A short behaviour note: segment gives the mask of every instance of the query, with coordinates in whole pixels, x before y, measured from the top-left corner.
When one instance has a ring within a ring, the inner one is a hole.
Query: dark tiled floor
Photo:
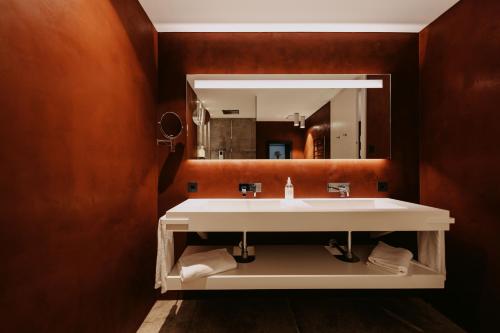
[[[379,332],[383,333],[400,332],[465,332],[421,299],[414,297],[345,297],[321,296],[315,297],[285,296],[268,297],[264,296],[234,297],[230,296],[172,301],[158,301],[141,327],[138,332],[145,333],[223,332],[284,332],[313,332],[317,333],[326,332],[344,333],[363,332]]]

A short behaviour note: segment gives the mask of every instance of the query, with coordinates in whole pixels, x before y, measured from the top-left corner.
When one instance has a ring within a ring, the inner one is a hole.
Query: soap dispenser
[[[285,188],[285,199],[293,199],[294,197],[294,190],[292,182],[290,177],[288,177],[287,182]]]

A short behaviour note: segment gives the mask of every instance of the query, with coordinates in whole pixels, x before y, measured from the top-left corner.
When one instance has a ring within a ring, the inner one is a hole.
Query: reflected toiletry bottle
[[[285,188],[285,199],[293,199],[294,197],[294,190],[293,185],[291,181],[290,177],[288,177],[287,182]]]
[[[204,159],[206,158],[206,154],[205,149],[203,145],[200,145],[197,150],[197,155],[198,159]]]

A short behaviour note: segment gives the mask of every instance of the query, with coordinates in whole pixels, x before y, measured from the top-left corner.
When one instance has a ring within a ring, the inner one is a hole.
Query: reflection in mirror
[[[188,119],[193,118],[193,126],[188,126],[188,137],[191,136],[192,153],[190,158],[207,159],[347,159],[390,158],[390,75],[344,75],[187,75],[187,105]]]

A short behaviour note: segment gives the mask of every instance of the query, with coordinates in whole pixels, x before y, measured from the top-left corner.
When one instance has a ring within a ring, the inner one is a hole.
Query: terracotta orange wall
[[[500,118],[499,114],[500,96],[500,2],[496,0],[462,0],[453,8],[420,33],[421,111],[421,202],[450,210],[456,221],[447,235],[447,279],[445,292],[436,301],[442,310],[471,331],[490,332],[498,325],[498,306],[500,302],[500,248],[499,244],[500,224],[500,146],[499,142]]]
[[[367,158],[382,158],[391,156],[391,139],[390,135],[391,117],[391,79],[386,75],[369,75],[367,79],[378,79],[383,80],[383,89],[367,89]]]
[[[328,196],[325,189],[327,181],[347,181],[352,183],[352,195],[356,197],[365,196],[388,196],[418,202],[418,112],[417,108],[418,92],[418,34],[392,33],[159,33],[159,60],[160,104],[158,115],[167,110],[173,111],[185,118],[185,74],[240,73],[365,73],[370,74],[393,73],[393,116],[392,120],[393,160],[349,161],[193,161],[182,160],[182,151],[171,154],[164,148],[159,149],[159,166],[164,172],[159,182],[170,183],[159,192],[159,214],[188,197],[238,197],[237,184],[244,181],[259,181],[263,183],[262,197],[282,197],[287,175],[293,178],[297,197],[311,196],[316,197]],[[377,193],[377,180],[389,180],[390,193]],[[199,193],[187,194],[187,181],[198,181]],[[179,149],[185,142],[185,138],[179,141]]]
[[[155,103],[156,73],[154,48],[156,33],[137,1],[74,0],[70,1],[26,1],[4,0],[0,3],[0,155],[2,172],[0,176],[0,245],[0,303],[3,332],[134,332],[152,304],[156,225],[157,177],[155,133]]]

